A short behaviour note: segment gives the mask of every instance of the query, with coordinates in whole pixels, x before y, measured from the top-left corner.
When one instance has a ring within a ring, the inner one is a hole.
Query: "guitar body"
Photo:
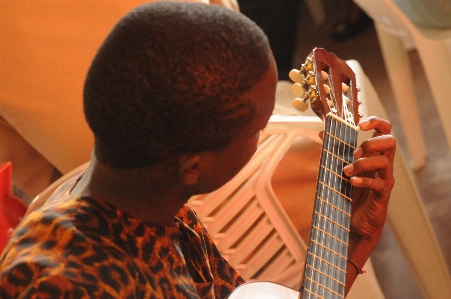
[[[238,287],[227,299],[289,299],[296,299],[300,298],[300,293],[292,289],[282,285],[270,282],[249,282]]]
[[[355,75],[349,66],[341,59],[321,48],[315,48],[300,69],[290,71],[290,78],[294,81],[293,92],[297,97],[293,102],[293,107],[304,112],[308,106],[306,102],[309,101],[312,109],[325,123],[323,142],[312,222],[303,279],[299,292],[281,285],[268,282],[253,282],[242,285],[230,295],[228,299],[247,299],[252,298],[265,299],[296,299],[318,298],[335,299],[345,298],[347,262],[352,203],[352,186],[348,177],[344,175],[343,168],[354,161],[353,154],[356,148],[357,140],[358,123],[360,118],[358,111],[357,88],[355,82]]]

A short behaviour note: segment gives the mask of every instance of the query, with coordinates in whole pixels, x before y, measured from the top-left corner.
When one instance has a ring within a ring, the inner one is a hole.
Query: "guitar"
[[[295,82],[292,89],[296,97],[292,105],[299,110],[304,111],[308,108],[307,101],[311,102],[311,109],[325,122],[324,136],[317,183],[316,194],[303,280],[299,291],[269,282],[250,282],[239,287],[230,295],[228,299],[257,298],[284,298],[288,299],[303,298],[344,298],[345,294],[347,258],[350,228],[352,187],[348,178],[343,175],[343,168],[354,160],[353,155],[357,142],[357,125],[361,116],[358,111],[357,88],[355,84],[355,75],[349,66],[335,55],[321,48],[315,48],[300,69],[290,71],[290,78]]]

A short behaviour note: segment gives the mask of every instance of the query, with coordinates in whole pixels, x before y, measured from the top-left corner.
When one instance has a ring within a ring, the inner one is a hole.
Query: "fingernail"
[[[363,152],[361,148],[359,147],[356,151],[355,149],[354,155],[355,159],[358,159],[362,156]]]
[[[352,172],[354,170],[354,166],[351,164],[346,166],[343,169],[343,170],[345,174],[345,175],[349,176]]]
[[[356,186],[360,186],[361,185],[363,181],[362,178],[354,177],[351,179],[352,185]]]
[[[370,121],[370,117],[367,117],[362,119],[359,121],[359,125],[361,123],[369,123]]]
[[[369,125],[370,124],[370,120],[367,118],[362,120],[361,120],[358,125],[360,127],[362,127],[362,124],[364,128],[365,127]]]

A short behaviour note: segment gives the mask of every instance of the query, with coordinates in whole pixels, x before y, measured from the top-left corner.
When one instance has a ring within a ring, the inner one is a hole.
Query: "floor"
[[[444,254],[447,265],[451,272],[451,197],[451,156],[450,151],[444,140],[444,136],[436,109],[431,99],[430,94],[417,53],[413,50],[411,57],[415,80],[417,85],[418,103],[423,131],[427,146],[427,163],[424,168],[413,173],[426,209]],[[300,64],[314,47],[322,47],[336,54],[343,59],[357,59],[374,86],[386,109],[389,119],[392,123],[398,140],[398,145],[403,151],[408,160],[401,126],[397,119],[397,113],[398,109],[394,103],[392,94],[386,73],[376,34],[373,26],[368,27],[363,33],[349,40],[338,42],[334,41],[330,36],[333,26],[344,14],[344,7],[337,1],[323,1],[327,20],[322,26],[315,26],[304,4],[300,7],[301,15],[298,33],[296,52],[293,59],[293,66],[299,68]],[[382,289],[387,299],[402,298],[419,299],[423,298],[419,292],[414,280],[388,227],[386,227],[379,245],[372,255],[373,264]]]

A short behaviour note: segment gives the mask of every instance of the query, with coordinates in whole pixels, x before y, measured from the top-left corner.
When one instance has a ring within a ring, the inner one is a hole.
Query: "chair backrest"
[[[324,127],[322,122],[317,116],[272,116],[267,127],[262,131],[257,151],[248,164],[241,170],[239,174],[221,188],[211,193],[194,197],[189,200],[191,204],[215,241],[220,251],[228,261],[247,281],[258,280],[267,280],[280,283],[293,288],[298,287],[301,280],[306,252],[306,246],[272,190],[271,183],[271,177],[276,167],[286,152],[297,138],[307,138],[320,142],[317,133]]]
[[[401,38],[404,42],[407,48],[418,47],[415,43],[413,35],[420,33],[431,39],[446,40],[451,39],[451,30],[437,30],[420,28],[411,22],[410,20],[394,2],[393,0],[354,0],[380,27],[388,32]]]
[[[20,199],[15,196],[11,194],[11,182],[12,166],[10,162],[8,162],[0,165],[0,253],[1,253],[8,240],[10,230],[15,228],[19,223],[26,211],[27,207]]]
[[[403,13],[399,7],[391,0],[383,0],[379,1],[369,0],[355,0],[356,4],[357,4],[379,25],[385,30],[390,33],[399,37],[403,40],[406,47],[411,48],[415,47],[414,42],[411,35],[411,30],[414,25],[410,21]]]

